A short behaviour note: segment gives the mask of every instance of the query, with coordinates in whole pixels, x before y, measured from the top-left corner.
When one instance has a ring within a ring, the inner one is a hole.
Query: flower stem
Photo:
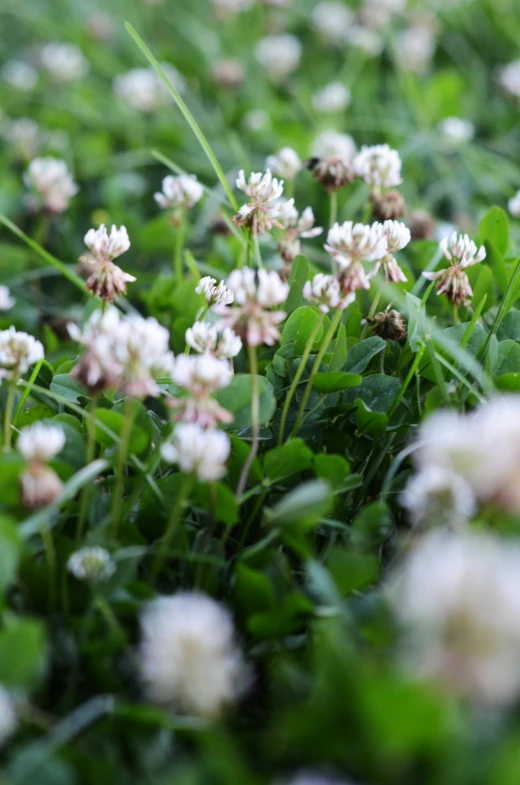
[[[179,525],[183,509],[193,487],[194,481],[193,474],[182,475],[180,484],[166,529],[164,536],[160,542],[158,548],[152,567],[151,574],[151,583],[154,584],[157,576],[161,569],[169,548],[177,530]]]
[[[95,458],[96,433],[95,428],[95,411],[97,403],[97,395],[94,395],[88,407],[90,416],[87,417],[87,442],[86,465],[90,464]],[[79,542],[83,534],[85,521],[87,516],[89,502],[91,495],[91,485],[85,485],[81,492],[80,503],[80,509],[76,533],[76,538]]]
[[[329,223],[329,227],[333,226],[337,219],[338,207],[338,198],[337,191],[330,191],[330,200]]]
[[[371,305],[367,320],[364,326],[360,337],[360,341],[365,338],[369,328],[369,320],[373,318],[377,310],[381,298],[381,294],[379,291],[375,296],[373,301]]]
[[[57,587],[56,580],[57,567],[56,558],[56,554],[52,534],[48,526],[44,526],[41,531],[41,534],[45,550],[45,556],[47,564],[48,576],[48,606],[49,612],[53,612],[55,608]]]
[[[264,267],[261,255],[259,243],[259,237],[257,233],[253,233],[253,240],[255,252],[255,256],[258,268],[260,269]]]
[[[294,426],[291,433],[291,438],[295,435],[301,423],[310,394],[312,390],[314,379],[318,371],[324,356],[340,322],[343,311],[337,310],[327,333],[324,339],[317,355],[306,386],[300,405]]]
[[[453,321],[454,325],[456,325],[460,324],[460,322],[457,305],[453,304]]]
[[[115,486],[113,495],[111,519],[112,525],[112,535],[116,538],[118,530],[124,486],[124,470],[127,457],[133,423],[137,412],[136,402],[132,398],[127,398],[125,402],[123,414],[124,418],[122,426],[117,454],[115,470]]]
[[[183,272],[183,258],[184,242],[186,234],[186,225],[184,213],[183,212],[179,218],[179,224],[176,231],[174,255],[174,276],[177,283],[182,280]]]
[[[281,417],[278,439],[278,445],[282,444],[286,421],[290,405],[306,365],[308,359],[319,331],[323,325],[324,314],[321,314],[316,323],[308,339],[303,353],[291,385],[288,391],[284,404]]]
[[[249,472],[258,451],[259,443],[259,398],[258,375],[258,363],[256,350],[256,346],[248,346],[249,363],[251,378],[251,418],[252,440],[251,448],[243,467],[237,488],[236,495],[239,499],[243,494],[247,483]]]
[[[16,389],[16,382],[12,381],[9,387],[6,404],[6,407],[4,417],[4,450],[9,451],[11,447],[11,434],[12,436],[11,422],[13,413],[14,401]]]

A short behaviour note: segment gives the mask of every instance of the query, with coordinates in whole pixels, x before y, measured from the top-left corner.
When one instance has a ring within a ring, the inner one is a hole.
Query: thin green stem
[[[330,191],[330,199],[329,222],[329,227],[331,227],[335,224],[337,220],[338,208],[338,198],[337,191]]]
[[[261,254],[259,243],[259,236],[257,232],[253,236],[253,241],[255,253],[256,262],[259,269],[263,268],[264,266]]]
[[[242,496],[247,484],[250,469],[257,454],[259,445],[259,397],[258,374],[258,364],[256,346],[248,346],[249,368],[251,377],[251,421],[252,439],[251,448],[243,467],[237,488],[236,495],[239,500]]]
[[[305,346],[301,359],[286,397],[282,411],[280,423],[280,427],[278,437],[278,445],[282,444],[286,421],[290,406],[300,380],[320,329],[322,326],[325,314],[321,314],[317,320]]]
[[[136,401],[127,397],[124,407],[124,417],[117,454],[115,470],[115,485],[113,495],[111,516],[112,534],[115,538],[118,532],[124,486],[124,472],[128,451],[133,423],[137,410]]]
[[[291,433],[291,438],[297,432],[302,420],[308,400],[312,390],[315,376],[318,371],[324,356],[337,329],[343,313],[341,310],[337,310],[326,335],[319,350],[308,380],[300,405],[294,426]]]
[[[181,282],[183,275],[183,255],[184,243],[186,235],[186,222],[184,213],[183,212],[179,218],[179,224],[176,230],[174,256],[174,267],[173,271],[176,282]]]
[[[83,535],[85,521],[87,517],[88,508],[91,495],[91,485],[86,485],[82,490],[80,500],[80,509],[76,533],[76,539],[79,541]],[[95,416],[87,418],[87,445],[86,462],[88,466],[95,458],[96,435],[95,422]],[[88,406],[93,415],[97,405],[97,395],[94,396]]]
[[[16,387],[16,382],[12,381],[10,384],[7,397],[6,406],[4,417],[4,450],[9,451],[11,447],[11,438],[12,434],[11,423],[12,419]]]
[[[22,394],[14,415],[13,420],[13,425],[16,426],[17,420],[22,411],[26,401],[30,394],[31,388],[35,382],[44,361],[43,357],[34,367],[33,371],[28,382],[28,386],[24,390]]]
[[[366,337],[369,327],[369,320],[373,319],[378,307],[381,297],[381,292],[377,292],[371,305],[368,316],[360,337],[360,341]]]
[[[42,540],[44,545],[48,572],[48,604],[49,612],[53,612],[55,608],[57,592],[57,567],[56,554],[52,534],[48,526],[44,526],[41,531]]]
[[[151,574],[151,581],[153,585],[162,567],[164,560],[177,531],[185,504],[189,497],[194,484],[194,477],[190,474],[182,475],[180,484],[166,529],[164,536],[160,542],[152,567]]]
[[[456,325],[460,324],[458,309],[456,305],[457,304],[453,304],[453,310],[452,308],[453,318],[453,324]]]
[[[387,416],[389,420],[397,408],[417,370],[419,366],[426,348],[422,346],[417,353],[415,358],[401,387],[394,400]]]

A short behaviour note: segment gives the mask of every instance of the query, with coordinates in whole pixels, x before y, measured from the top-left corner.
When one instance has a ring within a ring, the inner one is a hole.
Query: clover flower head
[[[513,97],[520,98],[520,59],[517,59],[506,65],[499,71],[498,80],[502,88]]]
[[[60,426],[38,422],[23,428],[18,438],[17,444],[17,448],[26,461],[44,463],[49,461],[56,457],[61,451],[65,444],[65,434],[63,430]]]
[[[255,58],[265,70],[268,77],[274,81],[281,81],[297,69],[300,62],[302,51],[302,44],[296,36],[289,34],[273,34],[262,38],[255,47]]]
[[[445,525],[454,529],[460,528],[476,511],[476,501],[475,496],[471,488],[464,478],[439,466],[432,465],[409,479],[401,498],[401,505],[407,509],[412,523],[417,526],[430,525]]]
[[[163,443],[161,447],[161,454],[164,460],[178,465],[182,472],[194,474],[199,480],[210,482],[220,479],[226,473],[226,464],[230,451],[230,441],[226,434],[216,429],[203,427],[197,423],[183,423],[177,425],[170,440]]]
[[[401,172],[402,163],[398,152],[385,144],[372,146],[363,146],[355,158],[353,164],[356,175],[360,177],[369,185],[375,188],[388,188],[393,187],[402,183]]]
[[[455,116],[451,116],[443,119],[438,125],[438,129],[440,133],[445,139],[454,144],[461,144],[472,140],[475,133],[475,126],[469,121]]]
[[[267,170],[272,172],[277,176],[289,181],[294,180],[296,176],[302,167],[302,163],[298,155],[294,149],[290,147],[284,147],[276,154],[268,156],[266,160],[266,166]]]
[[[154,194],[154,198],[159,206],[164,209],[169,208],[180,208],[191,209],[202,197],[204,193],[203,187],[198,181],[195,175],[185,175],[173,176],[169,175],[164,178],[162,182],[162,192],[158,192]]]
[[[86,77],[90,69],[89,64],[82,52],[76,45],[72,44],[57,42],[50,42],[42,48],[40,57],[42,66],[49,74],[54,81],[58,83],[63,83],[71,81],[77,81]]]
[[[283,182],[273,177],[269,169],[266,173],[252,173],[246,182],[244,170],[240,170],[236,183],[237,187],[245,193],[251,199],[247,204],[243,205],[233,219],[234,223],[239,226],[244,225],[250,227],[253,234],[261,234],[266,231],[270,231],[273,227],[283,228],[283,220],[292,207],[295,200],[281,201],[283,193]]]
[[[205,594],[193,592],[183,592],[169,597],[165,596],[157,598],[147,605],[141,615],[141,630],[140,661],[142,678],[150,699],[158,703],[167,705],[179,711],[211,719],[217,719],[227,706],[236,702],[245,691],[249,683],[249,672],[235,638],[235,631],[230,612]]]
[[[395,44],[394,48],[396,64],[404,71],[409,71],[423,76],[430,68],[435,52],[437,44],[436,37],[429,25],[417,23],[410,27],[397,33],[395,37]]]
[[[79,580],[83,580],[93,584],[99,583],[108,580],[115,572],[116,566],[107,550],[98,546],[85,546],[72,554],[69,558],[67,563],[67,567],[70,573]]]
[[[121,226],[119,229],[113,224],[109,235],[105,225],[102,223],[98,229],[90,229],[86,234],[84,240],[85,244],[96,261],[103,262],[108,260],[112,261],[127,251],[130,247],[130,240],[125,226]]]
[[[511,216],[515,218],[520,218],[520,190],[518,190],[514,196],[508,202],[508,209]]]
[[[230,359],[238,355],[242,347],[242,340],[228,327],[223,327],[218,323],[211,326],[204,322],[197,321],[185,332],[186,343],[195,351],[201,354],[209,353],[221,359]]]
[[[309,239],[319,236],[323,232],[323,228],[314,226],[315,220],[314,214],[311,207],[307,207],[300,215],[296,209],[292,205],[291,208],[286,214],[284,218],[284,224],[285,230],[283,234],[279,239],[277,248],[284,260],[289,263],[300,253],[301,249],[300,238]]]
[[[346,32],[354,21],[355,17],[352,11],[341,2],[337,0],[323,0],[312,8],[311,16],[313,24],[320,35],[327,40],[334,43],[340,43],[344,42]]]
[[[329,231],[325,248],[332,257],[341,267],[345,268],[354,262],[361,261],[369,262],[381,260],[387,252],[387,245],[386,236],[380,232],[380,224],[367,225],[348,221],[341,225],[336,222]]]
[[[32,336],[22,331],[18,331],[12,326],[5,330],[0,330],[0,378],[8,378],[14,381],[20,376],[27,372],[30,366],[40,361],[44,356],[44,349],[42,343]]]
[[[217,285],[216,279],[209,276],[201,278],[195,290],[197,294],[203,295],[208,303],[212,306],[222,306],[231,304],[234,300],[234,296],[232,290],[228,287],[224,281],[220,281]]]
[[[322,132],[314,141],[311,147],[311,156],[316,158],[325,159],[338,159],[345,162],[352,162],[356,152],[356,146],[354,140],[350,135],[339,132],[329,129]]]
[[[153,68],[139,67],[119,75],[114,79],[113,86],[115,94],[125,102],[139,111],[147,113],[155,111],[168,103],[171,99],[169,91]],[[162,62],[161,67],[170,82],[180,94],[184,93],[186,85],[183,76],[172,65]]]
[[[8,287],[0,284],[0,312],[6,311],[10,309],[15,305],[15,301],[10,295],[10,291]]]
[[[313,94],[312,99],[312,105],[318,111],[325,114],[332,114],[341,112],[347,108],[351,102],[351,91],[341,82],[336,81],[328,84]]]
[[[34,208],[42,207],[52,213],[61,213],[66,210],[72,197],[79,191],[78,187],[73,180],[66,164],[63,160],[52,157],[40,157],[32,160],[23,176],[24,183],[31,190],[30,203]]]
[[[2,78],[13,88],[24,92],[28,92],[34,89],[38,81],[38,72],[32,65],[20,60],[8,60],[3,67],[1,71]]]
[[[303,296],[310,302],[318,304],[321,312],[326,314],[330,310],[338,307],[341,299],[341,292],[339,282],[335,276],[317,273],[311,281],[306,281],[303,291]]]

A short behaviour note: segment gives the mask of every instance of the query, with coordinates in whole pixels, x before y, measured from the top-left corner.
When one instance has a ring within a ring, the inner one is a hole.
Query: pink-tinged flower
[[[437,295],[444,293],[449,300],[453,302],[456,307],[466,303],[471,297],[473,293],[465,269],[485,259],[487,253],[483,245],[478,250],[476,244],[466,235],[458,235],[455,231],[450,238],[446,237],[440,242],[440,247],[446,259],[452,263],[449,267],[436,272],[423,272],[423,276],[432,281],[436,281]]]
[[[195,423],[181,423],[176,426],[171,440],[164,442],[161,447],[161,455],[165,461],[178,464],[182,472],[195,474],[200,481],[213,481],[221,478],[226,472],[226,464],[230,451],[230,439],[222,432],[213,428],[206,429]]]
[[[380,224],[365,225],[361,223],[355,223],[346,220],[342,225],[335,223],[329,231],[325,249],[342,268],[347,267],[353,263],[363,261],[367,262],[380,261],[387,252],[387,243],[386,238],[379,230]]]
[[[7,330],[0,330],[0,378],[7,378],[11,380],[16,380],[28,370],[30,366],[40,361],[44,356],[44,348],[40,341],[25,332],[17,331],[14,326],[10,326]]]
[[[339,279],[334,276],[317,273],[311,281],[307,281],[304,287],[303,294],[306,299],[310,302],[316,303],[322,313],[327,313],[332,309],[336,309],[344,310],[355,300],[355,293],[351,292],[344,293],[341,288]]]
[[[51,157],[34,158],[29,165],[23,177],[25,185],[32,191],[29,200],[30,206],[35,209],[42,207],[52,213],[61,213],[66,210],[72,197],[80,190],[72,178],[65,161]]]
[[[411,234],[409,228],[404,224],[395,220],[386,220],[383,224],[375,224],[381,237],[385,239],[387,248],[387,252],[380,262],[380,268],[386,280],[395,283],[408,281],[393,254],[407,246],[411,239]]]
[[[225,387],[230,383],[232,374],[228,363],[218,359],[211,354],[206,353],[197,356],[184,354],[178,355],[175,361],[172,373],[172,381],[186,392],[184,397],[168,399],[168,405],[174,410],[174,419],[186,422],[196,423],[202,427],[214,427],[219,423],[229,423],[233,421],[233,415],[221,406],[212,396],[214,392]]]
[[[90,252],[81,256],[80,260],[88,276],[85,287],[95,295],[108,302],[112,302],[117,294],[126,295],[126,283],[136,281],[135,277],[125,272],[119,267],[113,263],[113,259],[117,258],[130,248],[130,242],[126,228],[122,225],[119,229],[113,225],[109,236],[104,223],[96,230],[91,228],[85,236],[84,241]]]
[[[274,178],[269,170],[265,173],[252,173],[246,182],[244,170],[240,170],[236,183],[237,187],[247,195],[250,200],[247,204],[243,205],[233,219],[234,223],[239,226],[248,226],[254,234],[261,234],[267,231],[271,231],[273,227],[283,228],[283,221],[285,217],[291,210],[294,200],[280,201],[283,194],[283,181]]]
[[[323,227],[314,227],[315,218],[311,207],[306,207],[301,216],[293,206],[284,219],[284,224],[285,230],[278,243],[278,249],[285,262],[292,262],[297,255],[301,252],[301,244],[300,239],[310,239],[319,236],[323,231]]]
[[[210,354],[220,359],[230,359],[238,355],[242,347],[242,340],[228,327],[222,327],[220,323],[210,326],[204,322],[197,321],[191,327],[187,329],[185,336],[187,345],[199,354]]]
[[[171,208],[181,208],[190,209],[201,199],[204,193],[203,187],[198,181],[195,175],[185,175],[175,176],[169,175],[164,178],[162,182],[162,192],[158,192],[154,194],[154,198],[159,206],[164,209]]]
[[[216,279],[209,276],[201,278],[195,290],[197,294],[203,295],[210,306],[216,305],[218,306],[229,305],[233,303],[234,297],[233,293],[226,285],[224,281],[220,281],[217,285]]]
[[[344,297],[355,292],[360,289],[370,290],[370,280],[377,274],[377,267],[367,273],[360,261],[355,261],[345,268],[341,270],[338,276],[341,291]]]
[[[248,267],[233,270],[227,283],[234,295],[235,307],[228,307],[220,308],[219,312],[223,317],[223,326],[231,327],[247,345],[256,346],[263,344],[272,345],[279,340],[280,334],[278,325],[286,318],[286,313],[282,311],[272,311],[268,310],[285,302],[290,288],[275,271],[260,270],[256,272]]]

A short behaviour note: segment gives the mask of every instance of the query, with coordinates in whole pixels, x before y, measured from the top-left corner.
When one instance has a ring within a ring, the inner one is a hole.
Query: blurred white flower
[[[396,34],[394,50],[396,62],[401,69],[423,75],[428,71],[434,56],[437,43],[435,35],[429,26],[417,24]]]
[[[266,160],[266,169],[271,171],[277,176],[289,181],[294,180],[296,176],[302,167],[302,163],[298,155],[294,149],[290,147],[283,147],[277,154],[268,156]]]
[[[67,567],[70,573],[79,580],[85,580],[92,584],[99,583],[108,580],[115,572],[116,566],[107,550],[98,546],[85,546],[72,554],[69,558],[67,563]]]
[[[337,113],[342,111],[348,107],[351,102],[351,94],[349,89],[341,82],[333,82],[328,84],[318,91],[313,94],[312,99],[312,103],[315,109],[323,113]]]
[[[183,473],[193,473],[199,480],[210,482],[220,479],[226,473],[226,464],[230,451],[230,440],[222,431],[211,429],[206,429],[195,423],[181,423],[176,426],[170,441],[164,442],[161,446],[161,455],[166,462],[178,464]]]
[[[86,22],[87,29],[91,36],[98,41],[107,41],[114,36],[117,30],[117,21],[108,13],[101,10],[97,10],[90,14]]]
[[[212,719],[218,718],[227,706],[236,702],[247,688],[250,679],[249,672],[235,638],[235,631],[231,616],[225,608],[204,594],[192,592],[185,592],[169,597],[159,597],[147,605],[141,615],[141,639],[140,652],[141,672],[149,697],[155,702],[168,705],[183,712]]]
[[[205,277],[201,278],[195,290],[199,294],[203,295],[210,306],[216,305],[219,306],[232,304],[234,300],[234,294],[225,283],[224,281],[220,281],[217,285],[216,279],[206,275]]]
[[[116,95],[136,109],[143,112],[152,112],[173,100],[166,86],[152,67],[133,69],[116,77],[113,82],[113,88]],[[172,66],[166,63],[161,63],[161,67],[173,87],[181,94],[185,91],[185,81],[181,74]]]
[[[50,461],[60,453],[65,444],[65,434],[63,430],[60,426],[38,422],[23,428],[17,440],[17,449],[25,459],[30,462],[38,462],[42,463]]]
[[[155,192],[154,197],[158,205],[163,209],[170,208],[183,208],[190,209],[201,199],[204,193],[203,187],[198,181],[195,175],[185,175],[175,176],[169,175],[164,178],[162,182],[162,192]]]
[[[409,479],[401,497],[401,505],[407,509],[413,525],[444,525],[454,529],[460,528],[476,511],[476,501],[475,496],[471,488],[464,478],[457,474],[440,466],[430,465]]]
[[[356,146],[354,140],[350,135],[339,132],[329,129],[322,132],[314,141],[311,147],[311,156],[326,159],[339,159],[346,162],[351,162],[356,154]]]
[[[513,702],[520,692],[520,551],[518,546],[510,541],[502,541],[492,535],[465,533],[461,535],[437,529],[420,538],[403,563],[395,572],[388,589],[388,594],[397,617],[403,628],[402,663],[414,674],[437,682],[445,688],[478,703],[499,706]]]
[[[1,71],[2,77],[11,87],[21,91],[31,91],[36,85],[38,81],[38,71],[31,65],[19,60],[10,60],[6,62]]]
[[[515,196],[511,198],[508,202],[508,210],[512,217],[516,218],[520,218],[520,190],[518,190],[515,195]]]
[[[346,268],[352,263],[361,261],[370,262],[381,260],[387,251],[387,243],[386,236],[380,232],[380,224],[368,225],[347,221],[342,224],[335,223],[329,231],[325,249],[342,268]]]
[[[216,12],[220,15],[230,14],[243,12],[248,10],[254,6],[256,0],[211,0]]]
[[[382,53],[384,47],[384,43],[383,39],[379,33],[369,27],[362,25],[352,25],[346,32],[345,39],[348,44],[352,47],[360,49],[371,57],[376,57]]]
[[[113,224],[109,235],[104,224],[101,224],[98,229],[90,229],[86,234],[84,238],[85,244],[94,258],[100,262],[109,260],[112,261],[127,251],[130,247],[130,240],[125,226],[121,226],[119,229]]]
[[[218,323],[211,326],[204,322],[196,321],[191,327],[187,329],[185,337],[187,345],[197,352],[202,354],[207,353],[211,354],[220,359],[230,359],[238,355],[242,347],[242,340],[228,327],[223,327]]]
[[[337,0],[324,0],[316,5],[312,10],[311,16],[314,26],[323,38],[331,42],[340,43],[344,41],[346,33],[355,19],[354,13],[345,5]]]
[[[502,88],[512,96],[516,98],[520,98],[520,59],[513,61],[500,69],[498,77],[498,80]]]
[[[288,284],[282,281],[277,272],[260,269],[256,272],[248,267],[232,270],[227,282],[234,295],[235,307],[223,307],[218,310],[223,315],[223,326],[231,327],[234,331],[247,345],[256,346],[263,344],[272,345],[280,338],[278,324],[286,318],[285,312],[266,310],[284,303],[288,295],[289,289]]]
[[[453,116],[444,118],[438,125],[438,129],[442,136],[451,142],[457,144],[467,142],[472,140],[475,133],[475,129],[473,123],[458,117]]]
[[[468,267],[480,262],[486,257],[486,251],[483,245],[479,249],[467,235],[458,235],[455,231],[451,237],[445,237],[440,244],[440,248],[446,259],[451,262],[449,267],[436,272],[423,272],[423,276],[431,281],[436,281],[437,295],[444,294],[458,307],[468,301],[473,294],[468,277],[465,271]]]
[[[214,80],[219,86],[229,89],[236,89],[242,86],[246,77],[246,72],[244,64],[240,59],[225,57],[227,58],[220,58],[212,63],[211,68],[211,73]]]
[[[13,307],[16,301],[10,296],[10,291],[8,287],[0,284],[0,312],[6,311]]]
[[[393,16],[404,12],[407,4],[407,0],[364,0],[360,10],[361,18],[363,23],[368,26],[380,30],[384,29],[390,22]]]
[[[302,46],[299,40],[296,36],[289,34],[268,35],[259,41],[255,48],[255,57],[271,79],[278,82],[288,76],[297,69],[300,62],[302,51]]]
[[[323,232],[323,228],[314,226],[315,220],[314,214],[312,208],[307,206],[300,216],[298,212],[293,206],[284,218],[284,226],[285,230],[278,242],[277,250],[279,251],[284,261],[291,263],[301,250],[301,245],[300,238],[307,239],[311,239],[318,236]]]
[[[16,711],[12,700],[6,689],[2,686],[0,686],[0,746],[3,746],[16,729],[17,723]]]
[[[249,197],[250,201],[241,207],[238,212],[233,218],[234,223],[239,226],[248,226],[254,234],[261,234],[266,231],[270,231],[273,227],[283,228],[283,220],[287,213],[291,210],[294,200],[280,201],[283,194],[283,180],[274,179],[269,169],[266,173],[252,173],[246,182],[244,170],[241,170],[236,181],[236,186]]]
[[[401,172],[402,163],[398,152],[385,144],[372,146],[363,146],[354,159],[353,165],[356,174],[360,177],[369,185],[376,189],[393,187],[402,183]]]
[[[253,110],[247,113],[244,118],[244,124],[246,128],[254,132],[259,132],[264,130],[270,126],[271,122],[269,113],[261,109]]]
[[[311,281],[307,281],[303,290],[303,296],[310,302],[316,303],[322,313],[328,313],[329,310],[338,308],[342,311],[355,300],[355,294],[351,292],[347,293],[346,295],[342,293],[339,281],[335,276],[317,273]]]
[[[353,785],[353,783],[344,781],[336,777],[317,771],[311,771],[303,770],[298,772],[288,780],[276,780],[273,785]]]
[[[319,182],[330,192],[343,188],[355,178],[352,163],[356,148],[353,140],[348,134],[341,134],[331,130],[326,130],[317,137],[311,147],[311,158],[307,166],[313,173],[314,178]]]
[[[9,142],[20,155],[25,158],[31,158],[35,156],[42,140],[42,136],[38,125],[33,119],[26,117],[21,117],[13,120],[7,121],[2,128],[2,134],[5,140]]]
[[[30,197],[31,203],[35,208],[42,207],[52,213],[60,213],[66,210],[72,197],[78,193],[78,187],[72,178],[65,161],[51,157],[41,157],[32,160],[23,176],[24,183],[31,191]]]
[[[176,357],[172,372],[172,380],[179,387],[184,389],[187,394],[183,397],[172,397],[167,399],[167,404],[173,411],[173,419],[187,423],[196,423],[203,427],[212,428],[221,423],[228,424],[234,420],[232,414],[221,406],[211,394],[229,385],[232,375],[229,363],[217,358],[214,354],[206,352],[198,355],[191,355],[181,354]]]
[[[7,378],[12,380],[16,380],[28,370],[30,366],[40,361],[44,356],[44,349],[42,343],[32,336],[24,332],[18,331],[12,326],[5,330],[0,330],[0,378]]]
[[[49,74],[55,82],[62,83],[72,81],[77,81],[86,77],[90,69],[89,63],[77,45],[57,42],[50,42],[42,48],[40,57],[42,66]]]
[[[63,483],[54,470],[43,463],[37,462],[33,462],[21,473],[19,479],[22,505],[30,509],[37,509],[52,503],[59,495],[63,489]]]

